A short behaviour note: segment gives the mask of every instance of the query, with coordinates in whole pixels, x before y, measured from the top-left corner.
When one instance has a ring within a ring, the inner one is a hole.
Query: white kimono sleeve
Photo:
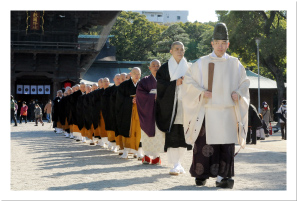
[[[199,60],[193,64],[187,71],[184,77],[184,78],[182,86],[182,95],[183,99],[182,103],[183,107],[183,123],[186,143],[190,144],[194,144],[195,141],[198,136],[197,131],[199,135],[200,127],[198,132],[198,129],[195,134],[194,132],[194,127],[197,128],[197,125],[195,125],[196,120],[199,115],[199,111],[203,116],[204,118],[204,110],[201,113],[200,109],[204,109],[204,107],[202,104],[203,100],[204,91],[206,91],[207,90],[202,87],[202,78],[201,71],[198,64],[200,63]],[[200,121],[203,121],[203,119],[200,119]],[[202,126],[202,122],[200,122]]]

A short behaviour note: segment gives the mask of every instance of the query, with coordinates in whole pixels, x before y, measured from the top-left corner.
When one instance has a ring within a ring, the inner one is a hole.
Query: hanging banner
[[[30,94],[30,85],[24,85],[24,94]]]
[[[23,85],[17,85],[17,94],[23,94]]]
[[[35,85],[31,85],[31,94],[37,94],[37,86]]]
[[[38,85],[38,94],[44,94],[44,86],[42,85]]]
[[[50,85],[44,85],[44,94],[50,94]]]

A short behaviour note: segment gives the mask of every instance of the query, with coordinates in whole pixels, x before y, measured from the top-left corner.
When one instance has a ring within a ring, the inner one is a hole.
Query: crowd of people
[[[14,126],[17,126],[17,119],[18,109],[19,111],[19,124],[22,124],[24,120],[26,125],[28,121],[29,122],[35,122],[35,126],[37,126],[39,121],[42,125],[44,125],[43,120],[42,122],[44,112],[46,115],[46,117],[49,123],[51,123],[51,112],[52,106],[51,101],[50,99],[44,108],[44,111],[42,111],[42,107],[33,100],[30,102],[29,107],[25,101],[22,102],[22,105],[19,109],[18,104],[16,100],[15,101],[13,96],[11,96],[11,118],[14,122]]]
[[[65,91],[57,90],[57,96],[53,101],[52,114],[53,126],[57,134],[64,134],[67,138],[86,143],[88,138],[91,145],[96,145],[119,154],[122,159],[132,157],[141,160],[143,164],[161,165],[160,153],[167,152],[168,163],[172,165],[169,174],[178,175],[186,172],[182,164],[183,158],[186,151],[193,150],[192,164],[189,171],[198,186],[204,186],[208,178],[212,177],[216,178],[216,186],[223,188],[233,188],[235,142],[244,148],[246,143],[250,107],[249,88],[250,82],[246,75],[245,69],[238,59],[227,54],[226,51],[229,46],[228,30],[224,23],[219,23],[215,26],[212,43],[213,52],[201,58],[191,66],[184,57],[185,49],[183,43],[178,41],[173,42],[170,49],[171,57],[163,66],[157,59],[151,61],[149,68],[151,74],[141,79],[141,69],[135,66],[129,74],[116,74],[113,79],[115,85],[111,86],[109,78],[100,78],[97,84],[89,85],[82,82],[72,87],[66,87]],[[267,115],[264,110],[263,121],[267,121]],[[45,111],[50,111],[50,107],[45,107]],[[256,133],[256,126],[252,132]],[[40,114],[38,109],[35,114]]]

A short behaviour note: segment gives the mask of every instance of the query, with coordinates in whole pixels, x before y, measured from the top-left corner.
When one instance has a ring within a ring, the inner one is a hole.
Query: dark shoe
[[[196,178],[195,181],[197,186],[204,186],[206,183],[206,179],[202,179]]]
[[[216,187],[224,188],[228,188],[232,189],[234,185],[234,180],[230,178],[225,178],[220,181],[222,182],[217,182],[216,180]]]
[[[44,126],[44,123],[42,123],[42,126]]]
[[[76,139],[76,141],[82,141],[80,139]]]
[[[34,126],[39,126],[37,124]]]
[[[257,137],[257,140],[261,139],[259,138],[261,137]]]
[[[265,140],[265,138],[260,138],[260,140]]]

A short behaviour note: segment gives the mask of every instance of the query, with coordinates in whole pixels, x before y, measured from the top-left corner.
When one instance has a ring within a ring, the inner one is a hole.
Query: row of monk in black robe
[[[140,68],[136,67],[130,71],[131,78],[123,74],[117,74],[114,78],[114,85],[110,86],[109,78],[102,78],[98,80],[98,83],[91,86],[81,83],[71,88],[66,88],[63,97],[61,91],[58,91],[57,97],[54,101],[53,118],[57,133],[64,133],[65,137],[86,143],[88,138],[90,141],[90,145],[98,145],[104,148],[108,148],[114,152],[119,152],[122,158],[127,159],[132,153],[134,158],[138,158],[144,164],[161,164],[160,153],[167,152],[169,162],[173,168],[168,172],[175,176],[186,172],[181,164],[185,150],[191,150],[192,146],[185,143],[183,126],[180,118],[181,114],[179,110],[181,104],[175,99],[176,89],[181,85],[180,80],[171,80],[169,67],[167,62],[161,66],[160,60],[152,60],[149,67],[151,75],[147,76],[140,80],[141,74]],[[175,54],[180,51],[180,44],[175,44],[170,52],[175,60]],[[187,65],[186,61],[182,65]]]

